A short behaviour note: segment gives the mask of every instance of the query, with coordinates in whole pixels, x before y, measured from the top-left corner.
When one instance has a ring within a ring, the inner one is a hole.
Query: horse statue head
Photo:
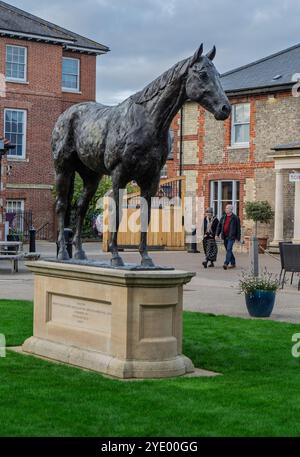
[[[187,75],[185,88],[187,98],[200,104],[204,108],[213,114],[216,120],[223,120],[227,119],[231,112],[231,107],[228,99],[221,85],[220,76],[212,62],[216,54],[216,50],[215,46],[205,55],[203,55],[203,45],[202,43],[195,53],[191,58]]]

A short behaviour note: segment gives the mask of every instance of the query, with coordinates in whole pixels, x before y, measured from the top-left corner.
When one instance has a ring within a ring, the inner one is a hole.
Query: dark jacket
[[[217,230],[219,223],[219,221],[217,217],[215,217],[213,221],[211,227],[210,232],[211,233],[207,234],[207,219],[205,216],[203,224],[203,230],[205,238],[207,236],[214,238],[216,235]]]
[[[240,221],[239,217],[232,213],[229,228],[229,232],[228,239],[241,241],[240,240],[241,238],[241,234]],[[225,213],[221,218],[216,233],[219,237],[221,233],[221,238],[224,239],[224,226],[226,215]]]

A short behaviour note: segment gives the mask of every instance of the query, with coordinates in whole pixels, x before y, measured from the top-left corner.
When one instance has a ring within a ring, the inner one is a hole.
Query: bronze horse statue
[[[123,189],[132,180],[136,181],[147,204],[147,222],[150,223],[151,207],[151,199],[156,194],[160,179],[160,171],[166,162],[168,153],[168,134],[170,125],[173,118],[187,100],[195,101],[214,115],[217,120],[226,120],[230,114],[231,107],[221,85],[219,75],[212,62],[216,52],[215,47],[204,56],[202,43],[193,56],[179,62],[156,79],[141,91],[131,96],[117,106],[110,107],[94,102],[81,103],[70,107],[58,118],[52,134],[52,146],[56,176],[57,195],[56,208],[59,226],[58,242],[59,246],[58,260],[69,260],[64,238],[64,228],[68,221],[73,190],[75,171],[83,179],[84,189],[77,206],[76,229],[73,241],[76,259],[87,259],[82,246],[81,235],[83,223],[90,201],[94,194],[103,175],[110,175],[112,179],[112,188],[116,211],[116,225],[111,235],[110,250],[112,255],[111,264],[116,267],[123,265],[123,261],[118,252],[117,237],[121,215],[119,205],[119,189]],[[155,266],[147,252],[147,231],[141,231],[141,239],[139,249],[142,258],[141,265],[147,267]]]

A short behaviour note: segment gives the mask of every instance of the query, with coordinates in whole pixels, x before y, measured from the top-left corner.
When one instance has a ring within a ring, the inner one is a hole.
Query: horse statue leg
[[[151,267],[156,266],[148,253],[147,244],[147,240],[148,230],[151,219],[151,198],[155,196],[159,185],[160,176],[151,183],[150,188],[141,187],[141,198],[142,196],[141,205],[141,239],[139,249],[140,254],[142,258],[141,265],[147,267]]]
[[[128,181],[124,179],[121,174],[121,170],[116,169],[112,175],[113,193],[114,207],[113,209],[114,213],[113,218],[114,222],[113,227],[111,231],[111,236],[110,240],[109,249],[112,255],[111,262],[111,266],[117,267],[124,266],[124,263],[118,251],[118,245],[117,240],[119,227],[122,217],[122,203],[120,206],[119,201],[122,200],[122,195],[119,199],[119,193],[122,192]]]
[[[102,176],[99,175],[83,167],[78,171],[83,181],[84,185],[82,195],[78,201],[77,206],[76,227],[75,236],[74,234],[73,244],[75,248],[74,258],[76,259],[83,260],[87,259],[85,252],[82,247],[82,241],[81,237],[83,224],[85,216],[89,206],[89,204],[95,193],[98,187],[99,182]]]
[[[56,188],[57,192],[56,203],[56,211],[58,219],[58,227],[59,231],[58,238],[58,254],[57,256],[58,260],[68,260],[69,256],[66,247],[64,235],[65,219],[68,209],[70,190],[72,183],[73,176],[73,172],[65,172],[60,170],[56,172]]]

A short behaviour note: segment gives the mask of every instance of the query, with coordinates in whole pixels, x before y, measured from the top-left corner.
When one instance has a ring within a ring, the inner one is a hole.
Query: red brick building
[[[292,91],[296,74],[300,72],[300,44],[292,47],[245,66],[233,70],[222,75],[221,81],[233,107],[232,116],[224,122],[217,122],[213,116],[193,102],[187,102],[180,113],[175,117],[172,127],[174,132],[173,159],[167,162],[167,176],[186,175],[187,195],[196,196],[202,203],[194,213],[195,223],[201,221],[205,207],[212,206],[216,214],[221,215],[227,203],[232,203],[242,222],[244,236],[251,233],[253,224],[245,219],[244,208],[245,201],[268,200],[275,209],[275,187],[274,152],[272,148],[279,144],[286,144],[299,140],[300,130],[300,100]],[[289,173],[294,170],[282,170],[283,192],[282,201],[283,221],[283,233],[280,237],[286,239],[295,239],[294,215],[295,197],[295,184],[289,181]],[[274,237],[274,224],[260,226],[260,234],[268,235],[271,242]]]
[[[107,47],[48,22],[0,1],[0,127],[3,134],[17,147],[7,155],[7,164],[3,163],[3,175],[9,174],[5,188],[1,192],[2,212],[24,213],[28,219],[19,220],[17,229],[23,230],[32,214],[32,222],[37,231],[43,229],[49,238],[54,238],[54,202],[53,195],[54,173],[50,144],[52,130],[59,115],[70,105],[84,101],[94,101],[96,96],[96,57],[109,51]]]

